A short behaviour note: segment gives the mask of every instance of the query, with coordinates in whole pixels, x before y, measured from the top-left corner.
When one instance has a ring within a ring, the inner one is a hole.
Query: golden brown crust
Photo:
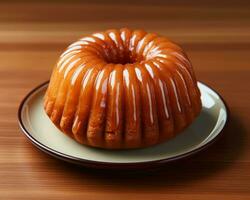
[[[190,62],[184,51],[180,47],[169,40],[154,33],[150,33],[140,30],[132,30],[125,28],[119,30],[115,29],[97,33],[82,38],[68,47],[60,57],[53,71],[49,86],[44,97],[44,107],[45,111],[55,125],[63,132],[83,144],[96,147],[112,149],[137,148],[148,146],[163,142],[173,137],[193,122],[200,112],[201,108],[200,92],[198,88],[195,76]]]

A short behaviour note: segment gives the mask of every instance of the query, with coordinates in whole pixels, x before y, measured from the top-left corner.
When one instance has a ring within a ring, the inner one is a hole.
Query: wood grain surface
[[[128,1],[118,2],[110,0],[105,2],[97,1],[83,3],[79,1],[58,3],[60,1],[35,3],[31,1],[22,2],[18,1],[11,3],[7,1],[0,3],[0,199],[139,199],[250,199],[250,60],[250,6],[249,1],[210,1],[206,3],[197,1],[175,2],[153,1],[154,3],[138,1]],[[181,44],[187,52],[193,63],[198,79],[213,87],[224,97],[227,102],[231,113],[229,125],[223,137],[214,145],[206,151],[184,161],[168,165],[156,171],[149,171],[141,173],[135,173],[93,170],[72,165],[55,159],[36,149],[24,136],[18,126],[17,117],[17,109],[22,98],[33,88],[50,77],[51,70],[61,52],[69,44],[85,34],[109,28],[119,28],[124,26],[158,32]]]

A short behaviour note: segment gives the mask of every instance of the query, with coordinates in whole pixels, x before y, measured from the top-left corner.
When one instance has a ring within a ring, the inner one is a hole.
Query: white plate
[[[151,147],[133,150],[106,150],[89,147],[80,144],[60,132],[53,124],[47,116],[43,108],[43,97],[49,82],[46,82],[31,91],[24,99],[20,105],[18,115],[20,127],[31,142],[36,146],[45,152],[50,154],[58,158],[71,162],[87,166],[105,168],[133,168],[150,167],[186,157],[195,153],[203,149],[213,142],[220,134],[226,124],[228,117],[228,113],[227,108],[221,97],[213,90],[204,84],[199,82],[198,85],[201,92],[202,106],[202,110],[200,115],[192,124],[192,125],[173,139],[164,143]]]

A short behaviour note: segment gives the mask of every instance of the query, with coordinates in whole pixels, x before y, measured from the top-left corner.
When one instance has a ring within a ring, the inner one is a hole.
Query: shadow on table
[[[113,170],[91,169],[78,166],[54,159],[50,164],[55,165],[57,170],[65,174],[65,178],[67,181],[67,177],[71,177],[78,186],[82,181],[87,179],[89,182],[93,181],[94,185],[99,184],[107,187],[110,183],[113,188],[132,189],[130,188],[138,189],[157,188],[169,186],[174,187],[182,186],[186,184],[200,180],[213,175],[225,169],[238,159],[244,150],[245,146],[246,131],[239,120],[236,116],[231,116],[228,126],[227,126],[223,135],[218,141],[206,150],[195,155],[187,159],[173,163],[167,164],[159,168],[151,170],[130,171],[122,170],[119,171]]]

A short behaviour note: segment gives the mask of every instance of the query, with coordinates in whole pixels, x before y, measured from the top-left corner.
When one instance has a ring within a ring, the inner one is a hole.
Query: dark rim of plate
[[[38,90],[43,87],[49,83],[49,81],[46,81],[33,89],[24,97],[19,106],[18,113],[18,122],[20,127],[22,131],[29,140],[37,147],[44,152],[57,158],[68,162],[88,167],[98,168],[105,169],[135,169],[150,168],[157,167],[170,162],[177,161],[182,159],[187,158],[207,148],[218,140],[223,134],[222,134],[228,125],[230,115],[228,106],[222,96],[217,93],[214,89],[210,87],[206,84],[199,82],[211,89],[218,95],[225,105],[227,116],[225,124],[221,131],[210,141],[202,146],[198,148],[180,155],[174,156],[174,157],[157,160],[151,161],[140,162],[128,163],[116,163],[110,162],[94,161],[76,157],[62,153],[51,148],[47,146],[40,142],[32,136],[27,129],[26,129],[21,116],[24,104],[29,97]]]

